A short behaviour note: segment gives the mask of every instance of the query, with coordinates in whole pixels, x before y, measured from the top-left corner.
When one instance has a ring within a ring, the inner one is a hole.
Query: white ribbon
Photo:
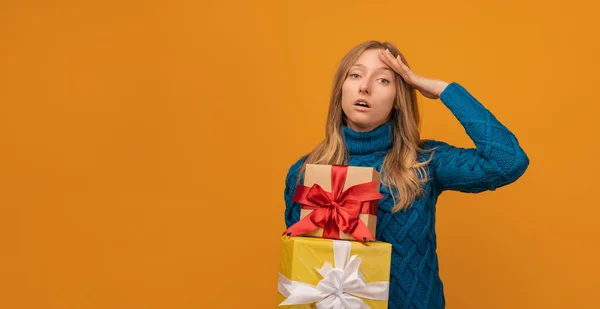
[[[335,268],[331,266],[329,262],[325,262],[321,268],[317,270],[323,279],[315,286],[302,282],[296,281],[291,281],[280,273],[278,277],[278,291],[287,298],[278,306],[287,305],[310,304],[316,302],[316,309],[371,309],[360,297],[375,300],[388,300],[389,281],[382,281],[367,284],[363,276],[358,268],[362,260],[361,258],[355,255],[350,257],[351,245],[349,241],[337,240],[333,240],[333,247]]]

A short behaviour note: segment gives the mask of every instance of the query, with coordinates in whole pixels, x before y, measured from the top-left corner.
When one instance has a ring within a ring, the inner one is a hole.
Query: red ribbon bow
[[[327,192],[316,183],[311,187],[298,185],[293,200],[302,204],[304,209],[313,209],[311,213],[287,229],[284,233],[293,236],[300,235],[320,228],[324,228],[323,238],[339,239],[340,231],[351,236],[358,241],[363,242],[368,239],[375,240],[374,236],[364,223],[359,218],[363,202],[377,200],[384,197],[375,190],[379,182],[375,181],[354,185],[343,192],[348,166],[341,165],[332,165],[331,174],[331,182],[332,192]]]

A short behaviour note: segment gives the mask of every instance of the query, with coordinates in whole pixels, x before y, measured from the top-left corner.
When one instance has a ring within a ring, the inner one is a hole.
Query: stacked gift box
[[[280,270],[278,281],[278,303],[280,308],[306,309],[310,308],[323,309],[362,309],[366,308],[379,309],[387,308],[391,255],[391,245],[384,242],[376,241],[375,236],[378,202],[382,197],[379,193],[380,175],[374,168],[354,166],[338,165],[306,164],[303,184],[298,185],[292,200],[302,205],[300,220],[285,231],[282,240]]]

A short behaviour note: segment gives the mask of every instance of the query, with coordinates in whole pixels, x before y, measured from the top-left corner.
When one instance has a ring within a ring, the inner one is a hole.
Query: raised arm
[[[439,190],[454,190],[472,193],[495,189],[516,181],[525,171],[529,164],[529,158],[521,147],[515,135],[510,131],[487,109],[464,88],[456,83],[450,83],[440,95],[440,99],[456,117],[476,146],[475,148],[462,148],[453,146],[444,142],[431,140],[425,143],[425,148],[431,148],[436,147],[431,164],[436,184]]]

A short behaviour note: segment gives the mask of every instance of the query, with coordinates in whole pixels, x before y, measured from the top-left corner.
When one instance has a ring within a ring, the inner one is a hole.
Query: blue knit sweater
[[[430,179],[426,184],[424,196],[417,199],[407,211],[391,212],[393,205],[391,193],[384,185],[379,192],[384,196],[380,201],[376,234],[377,240],[391,243],[393,247],[392,255],[389,300],[389,308],[395,309],[426,308],[445,308],[445,300],[442,281],[439,276],[435,223],[436,203],[439,195],[445,190],[453,190],[470,193],[492,190],[511,183],[518,179],[525,171],[529,164],[529,159],[520,146],[516,137],[502,124],[488,110],[460,85],[453,82],[440,94],[440,100],[446,105],[461,124],[477,148],[459,148],[440,141],[425,140],[424,149],[438,147],[434,152],[428,170]],[[345,142],[349,155],[348,165],[373,167],[380,171],[383,159],[392,146],[392,124],[387,123],[369,132],[356,132],[345,126],[343,128]],[[287,228],[299,220],[301,205],[291,200],[294,194],[299,169],[306,158],[306,155],[291,166],[287,175],[284,195],[286,204],[285,221]],[[419,161],[426,160],[430,154],[421,154]],[[299,180],[303,182],[303,174]]]

